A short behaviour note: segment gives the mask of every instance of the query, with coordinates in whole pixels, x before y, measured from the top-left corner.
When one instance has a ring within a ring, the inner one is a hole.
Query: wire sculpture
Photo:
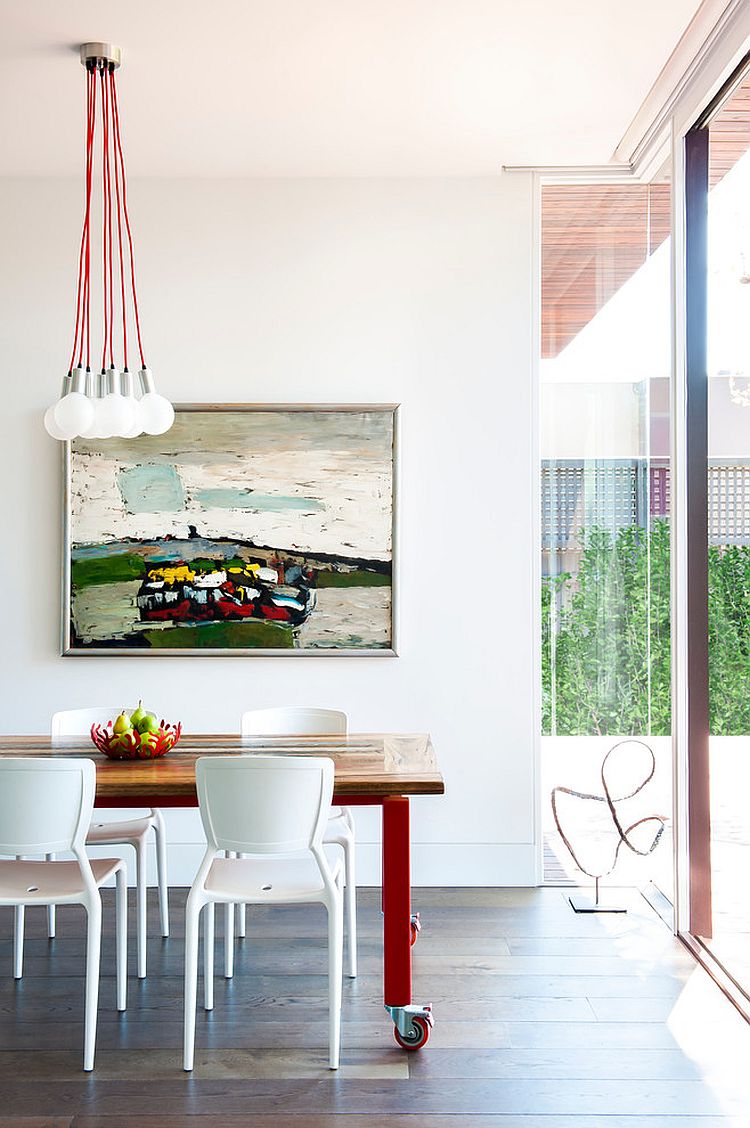
[[[645,857],[653,853],[662,837],[668,817],[656,814],[647,815],[624,827],[619,817],[616,805],[637,796],[653,778],[656,770],[656,760],[651,747],[641,740],[630,738],[618,742],[609,749],[601,764],[600,775],[603,794],[592,794],[561,786],[552,788],[551,801],[554,820],[561,839],[579,870],[595,882],[595,907],[600,906],[600,880],[614,872],[623,844],[637,856]],[[597,874],[590,872],[581,862],[571,842],[563,830],[557,808],[557,794],[563,794],[579,799],[607,804],[618,838],[611,866],[604,872]],[[613,796],[606,778],[607,764],[615,750],[627,744],[636,744],[645,748],[651,758],[651,770],[634,790],[625,795]],[[657,823],[658,827],[649,845],[644,849],[639,848],[631,839],[631,835],[637,828],[650,823]]]

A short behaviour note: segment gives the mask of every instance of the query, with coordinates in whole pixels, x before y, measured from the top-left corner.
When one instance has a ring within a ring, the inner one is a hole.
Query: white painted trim
[[[684,146],[682,136],[674,131],[672,165],[672,330],[673,338],[670,419],[671,508],[671,568],[670,573],[672,638],[671,642],[672,702],[674,887],[674,927],[677,932],[686,930],[689,911],[687,748],[687,577],[685,565],[687,546],[687,504],[684,468],[686,463],[685,246]]]
[[[699,65],[695,68],[673,108],[674,127],[678,136],[684,136],[740,64],[750,48],[750,3],[746,0],[739,0],[723,28],[721,37],[712,42],[710,51],[704,52]]]
[[[747,6],[747,0],[704,0],[701,4],[657,78],[643,103],[614,151],[613,159],[628,164],[637,169],[657,143],[656,139],[664,137],[675,109],[687,89],[728,34],[739,9]]]
[[[632,180],[634,171],[629,164],[608,164],[604,165],[556,166],[503,166],[503,172],[512,173],[538,174],[544,184],[591,183],[620,183]]]
[[[650,182],[669,156],[674,125],[674,136],[683,136],[738,66],[750,48],[750,0],[704,0],[615,151],[611,162],[602,165],[554,166],[504,166],[506,172],[537,172],[545,184]]]
[[[540,613],[542,528],[541,515],[541,457],[540,366],[541,344],[541,178],[537,172],[531,175],[531,205],[532,227],[531,252],[531,324],[530,357],[531,387],[531,463],[533,510],[531,523],[532,539],[532,602],[530,610],[530,628],[532,643],[533,682],[531,700],[531,718],[533,769],[533,832],[535,859],[535,884],[542,884],[544,878],[543,855],[541,727],[542,715],[541,686],[542,670],[541,627]]]

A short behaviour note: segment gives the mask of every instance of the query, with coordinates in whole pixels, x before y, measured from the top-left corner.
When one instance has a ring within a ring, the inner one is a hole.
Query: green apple
[[[159,729],[159,725],[156,716],[152,713],[144,713],[144,714],[136,726],[137,729],[140,734],[151,733],[157,733]]]

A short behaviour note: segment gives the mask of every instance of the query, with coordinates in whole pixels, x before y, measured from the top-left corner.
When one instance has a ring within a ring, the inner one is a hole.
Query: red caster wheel
[[[416,1016],[412,1018],[411,1026],[407,1035],[402,1035],[399,1031],[397,1027],[394,1027],[394,1036],[397,1043],[404,1049],[413,1051],[421,1049],[429,1040],[432,1024],[428,1019],[421,1016]]]
[[[416,913],[411,916],[410,925],[410,946],[413,947],[416,943],[419,934],[421,930],[420,914]]]

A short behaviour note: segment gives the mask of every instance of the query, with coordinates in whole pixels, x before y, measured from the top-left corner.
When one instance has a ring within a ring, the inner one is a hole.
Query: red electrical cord
[[[108,90],[107,97],[107,133],[108,145],[106,153],[107,193],[107,205],[108,253],[109,259],[108,263],[109,271],[108,285],[109,289],[109,345],[110,367],[114,367],[113,344],[113,331],[114,317],[113,254],[112,215],[112,195],[110,145],[114,154],[112,113],[111,98]],[[106,70],[102,73],[106,83]]]
[[[103,270],[103,289],[105,309],[102,369],[106,368],[106,355],[109,350],[110,366],[114,367],[113,346],[113,260],[112,237],[112,198],[110,148],[113,144],[113,137],[109,91],[107,80],[108,69],[104,66],[101,71],[102,89],[103,138],[103,161],[102,165],[103,187],[103,211],[102,215],[104,255]]]
[[[91,355],[90,311],[91,293],[91,217],[96,146],[97,100],[97,80],[101,79],[102,173],[102,284],[103,320],[102,369],[106,369],[107,351],[109,355],[110,366],[114,366],[114,240],[112,210],[114,205],[116,212],[124,361],[124,368],[128,368],[128,336],[123,219],[127,236],[133,309],[141,366],[146,367],[142,343],[136,284],[133,241],[127,202],[127,188],[114,67],[106,64],[97,66],[91,63],[87,67],[87,119],[86,142],[85,210],[79,255],[77,287],[75,332],[69,370],[72,371],[77,355],[79,367],[83,364],[85,338],[86,369],[90,371]],[[112,184],[114,178],[114,201]]]
[[[136,329],[141,364],[142,368],[147,368],[142,344],[135,276],[135,267],[132,235],[127,204],[127,196],[125,166],[122,148],[118,102],[117,97],[116,83],[112,74],[112,97],[114,132],[114,138],[119,157],[122,179],[122,209],[126,227],[129,249],[132,294]]]
[[[101,368],[103,373],[106,368],[106,355],[109,332],[109,325],[108,316],[109,310],[108,289],[107,285],[108,275],[107,212],[108,206],[107,183],[107,155],[109,143],[108,135],[107,90],[103,68],[100,73],[102,90],[102,102],[101,106],[103,139],[102,144],[102,283],[103,305],[103,339]]]
[[[113,145],[114,167],[119,257],[122,319],[124,370],[128,372],[128,347],[124,263],[123,241],[122,234],[122,205],[120,187],[121,178],[124,192],[124,170],[118,153],[117,146]],[[113,110],[115,106],[115,77],[113,68],[110,72],[110,99]]]
[[[87,213],[85,286],[84,290],[85,298],[86,356],[86,369],[90,371],[91,356],[90,341],[90,297],[91,251],[90,212],[93,178],[93,164],[95,140],[97,91],[95,67],[89,68],[89,75],[91,82],[90,133],[87,173]]]
[[[87,143],[86,188],[85,243],[84,286],[79,363],[81,367],[83,357],[84,327],[86,336],[86,366],[90,366],[90,218],[92,190],[93,156],[95,133],[96,87],[95,72],[90,67],[87,74],[89,89],[89,109]]]
[[[90,206],[90,179],[92,136],[91,107],[91,93],[92,85],[90,72],[87,72],[87,124],[86,147],[86,203],[79,255],[76,307],[76,321],[73,347],[68,372],[72,371],[76,354],[79,348],[79,337],[81,352],[83,347],[83,321],[85,300],[86,274],[84,263],[85,250],[88,237]]]

